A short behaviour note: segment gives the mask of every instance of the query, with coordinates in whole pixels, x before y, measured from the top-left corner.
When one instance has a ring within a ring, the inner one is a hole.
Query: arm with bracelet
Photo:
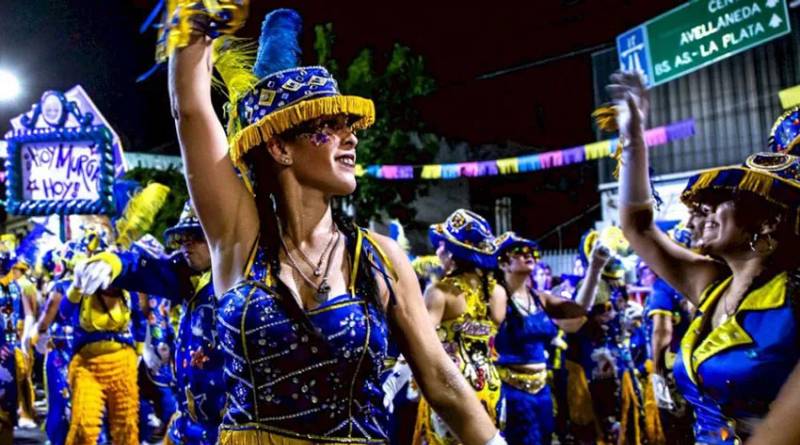
[[[719,267],[713,260],[676,244],[654,224],[653,198],[651,194],[648,151],[644,137],[644,126],[649,106],[648,95],[641,77],[638,73],[618,72],[613,75],[607,89],[613,100],[620,140],[624,144],[620,164],[620,184],[619,188],[620,222],[626,238],[636,253],[661,277],[680,293],[688,298],[693,304],[697,304],[700,294],[718,277]]]

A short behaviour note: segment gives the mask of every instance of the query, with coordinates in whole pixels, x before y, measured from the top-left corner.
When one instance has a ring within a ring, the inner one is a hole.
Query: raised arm
[[[608,248],[597,242],[593,247],[589,257],[589,263],[587,268],[585,277],[581,282],[576,292],[575,303],[581,307],[587,310],[594,304],[601,275],[603,269],[610,259],[610,252]]]
[[[259,222],[254,200],[236,173],[228,154],[228,145],[225,133],[212,105],[211,94],[212,65],[211,61],[212,41],[204,36],[196,36],[189,46],[177,50],[169,62],[169,89],[172,109],[181,149],[189,192],[211,248],[215,280],[218,292],[226,290],[237,280],[258,232]]]
[[[405,254],[394,241],[385,237],[376,237],[392,263],[399,279],[395,284],[396,303],[389,306],[388,311],[394,332],[399,334],[397,340],[427,401],[465,445],[484,445],[494,437],[497,430],[483,408],[476,395],[442,347],[422,298],[418,281]]]
[[[696,304],[702,291],[717,278],[719,271],[717,265],[709,258],[693,252],[676,244],[654,225],[653,201],[651,197],[648,151],[644,138],[644,124],[649,106],[647,93],[640,74],[623,72],[612,75],[608,91],[616,103],[620,136],[625,142],[621,163],[619,193],[621,226],[627,239],[637,254],[660,276],[679,292]]]

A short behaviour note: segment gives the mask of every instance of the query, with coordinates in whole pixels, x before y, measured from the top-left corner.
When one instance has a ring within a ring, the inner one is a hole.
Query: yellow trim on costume
[[[663,315],[671,317],[673,317],[673,312],[668,310],[660,309],[653,309],[648,312],[648,317],[652,317],[655,315]]]
[[[390,261],[378,242],[370,235],[368,231],[365,231],[365,236],[371,244],[375,250],[388,275],[395,281],[398,281],[398,277],[393,266],[392,262]]]
[[[710,358],[726,350],[736,346],[753,344],[754,340],[739,323],[738,316],[743,311],[763,311],[779,308],[785,304],[788,275],[784,272],[777,275],[764,285],[746,295],[734,314],[718,327],[712,330],[700,344],[696,347],[702,328],[707,321],[713,315],[709,309],[715,305],[732,280],[732,275],[714,288],[706,291],[707,297],[703,299],[700,307],[701,315],[693,320],[681,343],[681,353],[690,379],[696,384],[696,376],[700,365]]]
[[[209,270],[199,276],[194,284],[194,295],[196,295],[206,286],[211,282],[211,271]]]
[[[520,372],[506,367],[498,366],[497,368],[499,376],[503,383],[529,394],[538,394],[547,384],[547,380],[548,376],[547,369],[543,369],[527,373]]]
[[[73,286],[71,286],[68,290],[66,295],[68,299],[71,303],[78,304],[80,303],[83,296],[83,293],[77,288]]]
[[[230,148],[229,154],[233,163],[238,166],[243,164],[242,158],[250,149],[302,123],[322,116],[344,114],[360,116],[360,119],[353,124],[352,129],[357,130],[368,128],[375,122],[375,109],[374,104],[371,100],[355,96],[335,95],[313,99],[306,99],[291,105],[276,110],[230,136],[229,144]]]
[[[351,275],[350,279],[349,288],[351,296],[356,294],[356,290],[355,289],[358,270],[358,266],[360,261],[363,243],[363,239],[364,235],[362,230],[358,229],[357,232],[357,236],[355,250],[354,254],[353,265],[351,269]]]

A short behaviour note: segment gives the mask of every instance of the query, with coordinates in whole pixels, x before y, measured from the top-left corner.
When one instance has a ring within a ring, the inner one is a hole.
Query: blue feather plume
[[[278,71],[296,67],[299,65],[299,58],[300,50],[298,38],[302,25],[301,17],[296,11],[289,9],[277,9],[268,14],[263,21],[261,35],[259,39],[259,48],[253,72],[257,77],[261,78]]]
[[[32,266],[36,264],[39,247],[39,240],[46,234],[54,235],[43,224],[36,223],[29,233],[23,238],[16,250],[16,254],[17,260],[24,260],[27,264]]]

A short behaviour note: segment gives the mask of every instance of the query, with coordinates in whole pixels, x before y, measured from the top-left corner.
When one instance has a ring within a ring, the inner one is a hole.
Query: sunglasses
[[[529,256],[535,259],[539,259],[540,255],[539,251],[528,246],[514,246],[509,249],[509,255],[516,256]]]
[[[286,136],[297,138],[303,138],[311,140],[315,144],[320,145],[327,142],[331,136],[345,132],[355,134],[353,126],[359,117],[350,115],[341,114],[339,115],[322,117],[305,122],[286,132]]]

